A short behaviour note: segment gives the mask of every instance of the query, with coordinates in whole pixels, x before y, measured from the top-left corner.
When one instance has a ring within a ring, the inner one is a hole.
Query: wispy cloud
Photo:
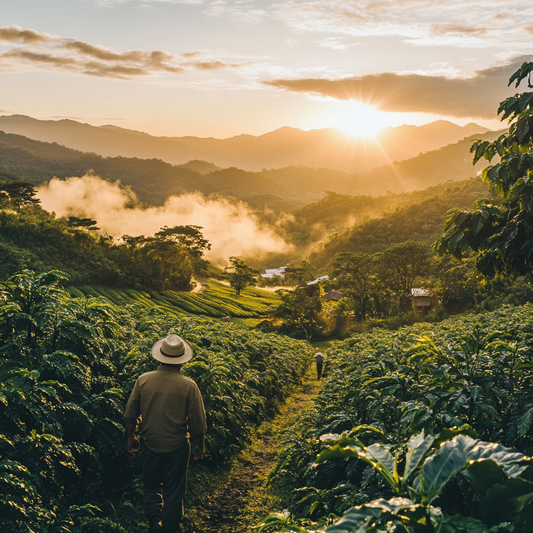
[[[96,5],[104,7],[111,7],[115,5],[125,4],[129,3],[134,4],[141,6],[150,6],[154,4],[203,4],[205,0],[93,0]]]
[[[230,0],[212,0],[205,12],[208,16],[223,17],[232,19],[242,24],[258,24],[268,17],[268,11],[262,8],[258,8],[252,0],[238,0],[234,2]]]
[[[480,48],[497,43],[501,46],[522,46],[521,51],[531,46],[530,31],[531,26],[524,26],[525,21],[533,21],[533,5],[530,0],[517,0],[505,3],[500,0],[394,0],[280,0],[272,2],[247,0],[212,0],[205,12],[210,15],[257,23],[269,19],[278,19],[296,31],[360,37],[381,36],[396,36],[411,44],[419,46],[446,46]],[[516,31],[523,26],[524,31]]]
[[[347,43],[342,39],[338,37],[328,37],[319,43],[320,46],[340,50],[345,50],[351,47],[359,45],[361,43]]]
[[[262,82],[266,85],[289,91],[334,98],[340,100],[355,100],[378,107],[381,111],[402,112],[418,112],[460,117],[496,118],[496,110],[499,102],[511,93],[512,89],[507,89],[507,83],[510,76],[522,62],[532,60],[533,56],[521,56],[505,64],[477,71],[470,77],[449,77],[442,75],[427,75],[415,73],[384,73],[339,79],[310,78],[302,79],[279,79]]]
[[[181,55],[174,55],[158,50],[149,52],[138,50],[119,52],[100,46],[77,40],[60,37],[12,26],[10,27],[0,27],[0,44],[5,43],[10,48],[0,55],[0,68],[18,70],[25,68],[56,70],[72,73],[111,78],[126,79],[165,73],[180,74],[195,70],[199,71],[240,68],[243,64],[228,62],[202,51],[187,52]]]

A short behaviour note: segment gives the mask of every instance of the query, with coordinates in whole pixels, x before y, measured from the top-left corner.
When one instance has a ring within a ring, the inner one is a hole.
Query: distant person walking
[[[150,523],[150,533],[176,533],[180,531],[180,522],[183,517],[183,500],[185,496],[187,472],[190,454],[189,434],[193,436],[195,443],[195,460],[203,459],[206,428],[206,419],[202,396],[195,382],[181,374],[181,367],[194,356],[190,345],[177,335],[170,335],[165,338],[157,341],[152,348],[152,357],[160,363],[157,370],[142,374],[137,380],[127,403],[124,415],[127,437],[127,451],[134,456],[140,450],[140,440],[134,435],[139,416],[142,416],[142,425],[141,436],[145,445],[144,450],[143,480],[145,512]]]
[[[317,379],[321,379],[323,370],[324,363],[326,356],[320,352],[318,352],[314,355],[316,362]]]

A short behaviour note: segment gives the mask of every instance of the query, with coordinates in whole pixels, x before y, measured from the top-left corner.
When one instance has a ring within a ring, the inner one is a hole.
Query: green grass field
[[[104,297],[114,304],[120,306],[136,304],[145,307],[160,308],[172,315],[201,315],[216,318],[230,316],[234,322],[253,327],[258,323],[273,309],[278,306],[281,300],[275,292],[254,288],[246,288],[238,297],[233,288],[214,280],[210,280],[204,283],[204,290],[200,293],[183,292],[166,290],[159,292],[128,289],[113,289],[87,286],[75,287],[71,286],[66,289],[72,297]]]

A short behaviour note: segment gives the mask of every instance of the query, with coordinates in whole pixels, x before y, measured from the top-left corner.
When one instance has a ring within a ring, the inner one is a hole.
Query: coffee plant
[[[203,395],[208,417],[207,464],[216,465],[230,456],[246,442],[256,425],[274,412],[301,377],[313,355],[308,344],[204,318],[172,315],[159,308],[149,308],[136,304],[118,306],[103,298],[89,297],[74,298],[58,286],[67,280],[58,270],[41,274],[25,271],[10,278],[0,286],[0,531],[12,533],[85,533],[126,532],[136,528],[139,517],[137,506],[141,492],[139,477],[140,461],[126,453],[121,414],[136,379],[142,372],[155,369],[158,365],[151,357],[151,347],[156,339],[171,333],[182,335],[192,344],[196,357],[183,370],[198,383]]]
[[[313,524],[320,530],[346,513],[341,522],[326,529],[333,532],[400,531],[448,532],[531,531],[533,522],[533,470],[528,456],[533,455],[533,308],[527,306],[519,308],[504,308],[495,313],[451,319],[436,325],[420,324],[394,332],[376,331],[335,343],[328,353],[327,380],[312,409],[305,412],[287,435],[280,459],[271,476],[272,482],[284,487],[291,487],[289,515],[272,515],[260,525],[267,531]],[[324,445],[333,440],[337,443],[324,451]]]

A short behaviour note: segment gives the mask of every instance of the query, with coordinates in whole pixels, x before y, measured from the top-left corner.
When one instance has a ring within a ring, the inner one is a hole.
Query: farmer
[[[320,352],[318,352],[314,355],[316,362],[317,379],[321,379],[322,375],[323,367],[326,356]]]
[[[204,454],[204,440],[206,429],[206,419],[202,396],[195,382],[181,374],[181,367],[193,357],[193,350],[181,337],[171,334],[155,343],[152,349],[152,356],[160,363],[157,370],[142,374],[137,380],[128,401],[124,415],[127,438],[127,451],[134,456],[140,450],[140,440],[135,436],[136,422],[142,416],[141,435],[145,445],[144,452],[143,478],[145,511],[150,523],[150,532],[175,533],[180,531],[179,523],[183,517],[183,501],[186,491],[186,481],[190,452],[189,433],[195,439],[195,460],[202,459]]]

